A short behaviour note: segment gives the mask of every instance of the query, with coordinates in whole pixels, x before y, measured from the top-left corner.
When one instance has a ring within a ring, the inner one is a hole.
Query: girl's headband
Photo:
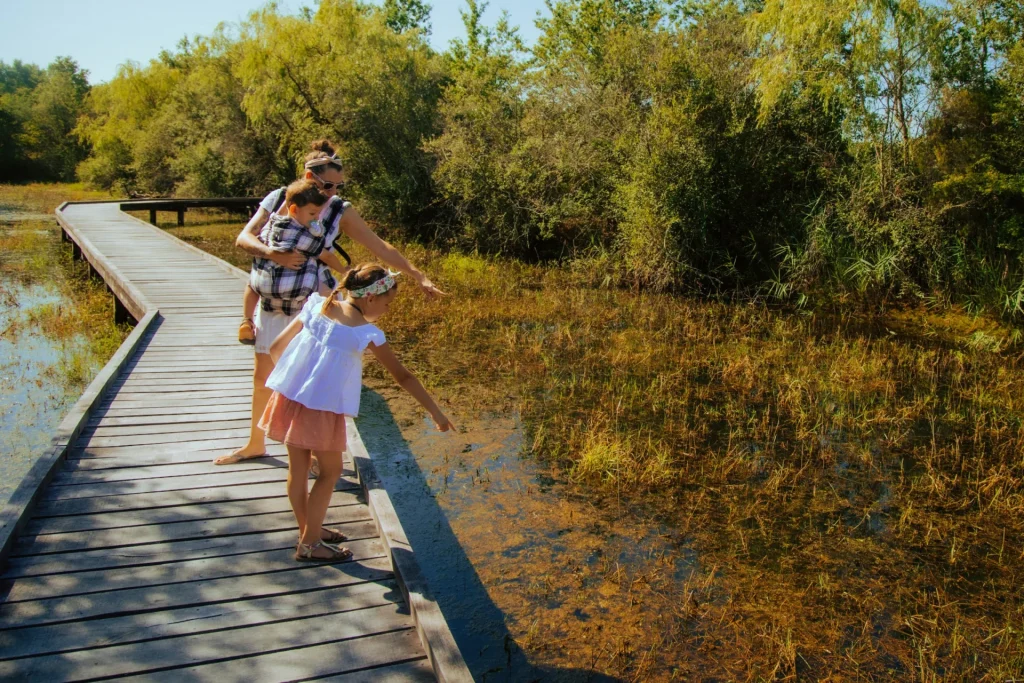
[[[385,276],[366,286],[361,288],[353,289],[348,290],[348,294],[354,298],[361,298],[371,294],[380,294],[388,291],[395,286],[395,278],[402,273],[389,270]]]
[[[340,167],[343,166],[341,158],[336,153],[329,157],[325,156],[310,160],[305,162],[304,167],[307,170],[329,164],[333,164]]]

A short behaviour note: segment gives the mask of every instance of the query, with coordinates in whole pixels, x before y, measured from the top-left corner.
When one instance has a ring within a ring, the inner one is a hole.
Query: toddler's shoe
[[[253,321],[250,319],[244,319],[239,327],[238,334],[238,341],[243,344],[248,345],[254,345],[256,341],[255,329]]]

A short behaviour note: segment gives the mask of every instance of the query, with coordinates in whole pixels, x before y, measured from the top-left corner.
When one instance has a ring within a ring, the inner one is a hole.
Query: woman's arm
[[[414,279],[428,297],[432,298],[444,295],[427,277],[407,260],[398,250],[375,234],[355,208],[350,206],[343,214],[339,222],[340,229],[353,240],[364,246],[375,256],[387,265],[407,274]]]
[[[284,252],[274,251],[267,245],[263,244],[258,238],[258,234],[270,216],[269,212],[261,206],[238,235],[235,242],[236,246],[252,256],[266,258],[286,268],[294,270],[299,268],[306,262],[306,258],[301,254],[293,250]]]
[[[269,350],[270,355],[275,365],[279,360],[284,351],[297,334],[302,330],[303,326],[301,319],[297,316],[289,324],[275,339],[272,343]]]
[[[415,398],[431,415],[438,429],[443,432],[455,427],[450,420],[440,409],[416,377],[404,367],[391,350],[388,343],[379,346],[371,344],[370,348],[379,362],[386,368],[400,386]]]

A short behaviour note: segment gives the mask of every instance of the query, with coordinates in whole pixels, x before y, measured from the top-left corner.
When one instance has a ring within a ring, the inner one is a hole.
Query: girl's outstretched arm
[[[440,409],[416,377],[404,367],[391,350],[390,345],[386,343],[379,346],[371,344],[370,348],[379,362],[386,368],[400,386],[414,397],[431,415],[438,429],[443,432],[454,428],[453,423]]]
[[[279,360],[284,351],[297,334],[302,330],[303,326],[301,319],[297,316],[289,324],[275,339],[272,343],[269,350],[270,355],[275,365]]]
[[[340,229],[350,238],[366,247],[372,254],[388,265],[406,274],[415,280],[425,294],[430,298],[434,298],[445,295],[426,276],[414,266],[396,249],[377,235],[372,230],[354,207],[350,207],[342,214],[339,224]]]

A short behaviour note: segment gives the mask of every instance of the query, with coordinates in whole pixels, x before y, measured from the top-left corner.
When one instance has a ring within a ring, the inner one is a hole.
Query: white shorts
[[[289,315],[279,312],[266,312],[259,306],[254,322],[256,333],[255,354],[269,354],[271,344],[298,314]]]

